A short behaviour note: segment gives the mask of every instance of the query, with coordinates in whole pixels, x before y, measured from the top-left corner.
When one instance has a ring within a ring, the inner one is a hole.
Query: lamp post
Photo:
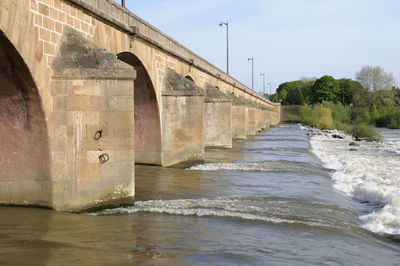
[[[249,59],[247,60],[252,62],[252,89],[254,92],[254,58],[247,58]]]
[[[227,22],[222,22],[218,25],[222,27],[225,25],[226,27],[226,43],[227,47],[226,49],[227,57],[226,55],[227,59],[227,65],[226,70],[227,68],[227,74],[229,74],[229,23]]]
[[[270,90],[269,98],[272,102],[272,99],[271,94],[272,96],[271,87],[271,83],[267,83],[268,86],[269,84]]]
[[[263,97],[265,94],[265,75],[266,74],[262,73],[259,75],[263,77]]]

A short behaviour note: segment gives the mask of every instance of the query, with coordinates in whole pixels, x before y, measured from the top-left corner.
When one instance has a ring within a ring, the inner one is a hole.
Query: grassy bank
[[[363,139],[371,141],[378,141],[382,139],[382,137],[375,129],[375,125],[371,123],[371,119],[367,120],[363,117],[358,115],[354,115],[354,111],[348,106],[342,106],[340,103],[324,102],[322,104],[318,104],[313,107],[305,106],[282,106],[282,121],[288,123],[295,123],[299,122],[305,125],[325,129],[335,129],[342,130],[358,139]]]
[[[301,113],[303,106],[299,105],[282,105],[281,108],[281,122],[284,123],[301,123]]]

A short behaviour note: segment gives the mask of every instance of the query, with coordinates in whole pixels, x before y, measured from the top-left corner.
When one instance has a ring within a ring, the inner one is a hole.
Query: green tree
[[[365,95],[367,92],[358,81],[356,81],[349,79],[345,79],[343,78],[337,81],[339,81],[340,90],[336,92],[339,93],[335,96],[337,96],[338,102],[340,102],[345,105],[349,105],[349,104],[353,103],[354,96],[357,92],[358,93]]]
[[[340,91],[340,85],[338,81],[336,80],[331,76],[326,75],[318,79],[317,79],[311,88],[309,94],[309,99],[311,104],[321,103],[321,102],[325,101],[329,101],[338,102],[337,94],[338,95]]]
[[[289,105],[300,105],[304,104],[304,99],[300,88],[290,88],[288,91],[286,101]]]
[[[308,79],[304,78],[301,80],[292,81],[288,82],[285,82],[279,85],[277,89],[278,98],[284,105],[291,104],[292,101],[289,101],[287,97],[290,90],[299,90],[303,99],[303,102],[308,100],[308,94],[309,88],[313,85],[314,81],[313,79]],[[294,96],[293,93],[292,96]]]
[[[373,105],[371,92],[370,92],[359,83],[360,82],[354,81],[352,84],[353,97],[352,102],[354,107],[368,107],[372,105],[372,103]]]
[[[308,78],[309,77],[304,77],[300,79],[302,81],[302,85],[301,89],[303,97],[304,97],[304,101],[308,103],[310,102],[310,98],[309,96],[311,88],[314,84],[317,79],[316,77]]]
[[[278,90],[276,93],[279,101],[283,102],[286,101],[287,96],[287,92],[289,92],[285,89],[286,90],[282,90],[278,92]]]

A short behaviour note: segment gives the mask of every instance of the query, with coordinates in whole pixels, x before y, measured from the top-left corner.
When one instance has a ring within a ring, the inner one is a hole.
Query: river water
[[[400,131],[386,129],[381,131],[385,138],[383,143],[360,142],[360,146],[349,146],[350,138],[346,136],[342,139],[332,137],[332,132],[315,131],[295,125],[289,125],[284,127],[271,129],[247,140],[234,142],[233,150],[207,150],[205,164],[195,166],[189,169],[178,169],[144,166],[136,166],[136,185],[137,201],[134,207],[109,210],[90,215],[79,215],[39,209],[0,207],[0,265],[123,265],[136,264],[197,265],[201,264],[228,265],[400,265],[400,135]]]

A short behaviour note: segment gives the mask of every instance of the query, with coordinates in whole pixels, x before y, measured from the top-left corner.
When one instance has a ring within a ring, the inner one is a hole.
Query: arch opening
[[[51,207],[52,203],[52,193],[49,144],[47,126],[40,96],[29,69],[15,48],[0,30],[0,203],[20,205],[33,205]]]
[[[161,139],[160,116],[155,90],[150,77],[145,67],[138,57],[129,52],[122,52],[117,55],[118,59],[134,67],[137,73],[134,83],[134,103],[135,131],[134,135],[135,151],[135,162],[138,164],[142,164],[161,165]]]
[[[194,80],[190,75],[186,75],[185,78],[185,79],[189,80],[195,84]]]

